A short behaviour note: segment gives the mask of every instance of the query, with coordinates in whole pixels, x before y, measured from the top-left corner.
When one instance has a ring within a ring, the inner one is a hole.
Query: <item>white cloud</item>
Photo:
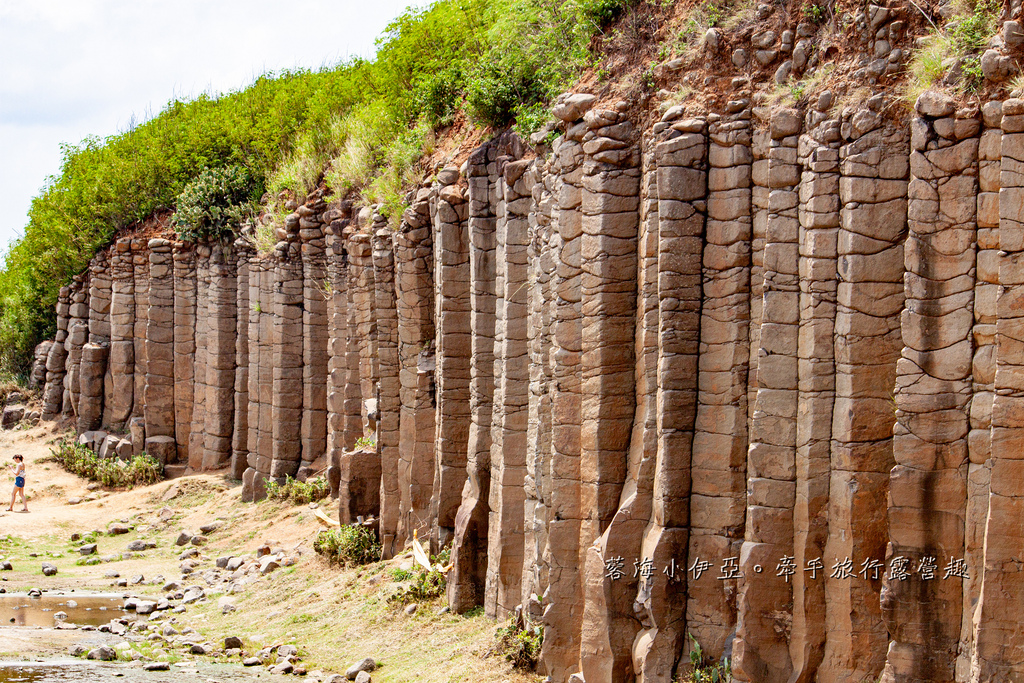
[[[310,68],[332,65],[352,55],[372,57],[375,37],[408,5],[423,5],[412,0],[379,0],[375,2],[316,0],[129,0],[0,0],[0,250],[21,234],[31,200],[49,176],[59,172],[61,142],[77,143],[89,135],[107,136],[123,130],[133,119],[142,120],[158,112],[170,99],[240,89],[262,73],[297,67]]]

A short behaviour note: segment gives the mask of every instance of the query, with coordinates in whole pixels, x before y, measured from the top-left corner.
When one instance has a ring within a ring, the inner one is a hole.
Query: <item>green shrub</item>
[[[510,618],[506,625],[497,629],[495,650],[497,654],[502,654],[517,669],[525,671],[533,671],[538,663],[543,639],[543,628],[538,625],[529,625],[525,623],[521,611]]]
[[[301,505],[320,500],[330,495],[330,485],[325,477],[314,477],[302,482],[294,479],[290,476],[286,476],[283,485],[272,479],[266,479],[265,484],[268,499],[289,500],[297,504]]]
[[[370,528],[360,525],[347,525],[336,529],[324,530],[319,532],[314,542],[314,551],[326,557],[331,564],[339,564],[343,566],[354,566],[379,561],[382,549],[375,532]]]
[[[464,77],[460,67],[454,66],[449,68],[422,76],[415,87],[413,94],[417,113],[433,127],[437,128],[452,125],[462,100],[464,88]]]
[[[224,167],[203,169],[195,180],[187,185],[177,199],[177,209],[172,219],[172,224],[179,238],[186,242],[195,242],[206,239],[219,239],[233,236],[243,223],[253,218],[258,210],[257,198],[263,193],[262,185],[247,169],[238,164]]]
[[[445,595],[447,583],[445,575],[436,569],[428,571],[421,567],[416,567],[413,573],[412,582],[408,585],[400,587],[397,591],[388,598],[388,602],[396,604],[406,604],[416,602],[425,602],[436,599]]]
[[[55,460],[67,471],[114,488],[131,488],[137,485],[145,485],[155,483],[163,478],[163,466],[154,458],[144,453],[134,457],[128,461],[117,459],[101,459],[86,446],[75,444],[66,439],[58,441],[51,451]]]
[[[367,435],[357,438],[355,445],[355,449],[374,449],[376,446],[376,438],[372,435]]]

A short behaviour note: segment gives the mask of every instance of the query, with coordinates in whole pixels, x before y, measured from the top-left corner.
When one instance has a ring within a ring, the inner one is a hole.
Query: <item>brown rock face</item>
[[[107,438],[104,452],[148,451],[166,464],[209,470],[229,467],[248,502],[266,496],[266,480],[326,474],[339,500],[339,521],[377,524],[386,558],[404,550],[415,533],[437,553],[451,547],[448,602],[457,613],[479,606],[497,620],[516,614],[545,629],[539,669],[554,682],[663,682],[685,673],[696,642],[710,664],[728,656],[735,680],[768,683],[1010,681],[1023,677],[1020,463],[1024,364],[1020,343],[1024,101],[989,102],[979,112],[929,94],[909,123],[898,124],[881,97],[836,111],[826,96],[806,110],[750,108],[744,83],[726,111],[689,119],[676,107],[646,131],[627,119],[628,106],[562,97],[558,139],[538,158],[509,132],[473,150],[463,169],[447,168],[411,191],[402,217],[309,194],[277,230],[281,240],[269,254],[257,254],[247,239],[189,245],[162,239],[117,241],[59,292],[56,339],[37,347],[32,370],[47,419],[70,414],[80,430],[130,428],[132,439]]]

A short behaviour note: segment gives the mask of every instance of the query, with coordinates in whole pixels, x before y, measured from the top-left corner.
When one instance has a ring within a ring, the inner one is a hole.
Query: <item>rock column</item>
[[[878,603],[882,571],[875,563],[884,562],[887,495],[892,458],[893,397],[897,361],[902,344],[899,317],[904,297],[904,240],[907,214],[907,141],[903,132],[888,125],[874,109],[866,108],[845,113],[841,131],[845,142],[840,148],[840,200],[842,204],[838,245],[837,274],[839,280],[835,331],[836,395],[833,413],[827,557],[832,563],[825,576],[827,636],[825,654],[818,676],[824,681],[877,677],[887,639]]]
[[[111,341],[109,359],[112,388],[110,403],[106,407],[104,424],[124,427],[132,413],[134,386],[134,318],[135,308],[134,285],[134,271],[130,239],[119,239],[114,246],[111,260],[112,282],[110,317],[110,327]]]
[[[205,423],[203,427],[203,469],[220,469],[231,462],[234,424],[235,375],[237,320],[237,260],[231,243],[216,242],[212,245],[209,266],[210,283],[207,297],[206,376]]]
[[[249,263],[254,251],[249,238],[242,236],[234,242],[234,251],[237,256],[236,277],[236,328],[234,390],[234,424],[232,438],[231,475],[233,479],[241,480],[248,465],[248,450],[249,429],[248,418],[250,410],[249,391],[250,380],[249,335],[251,313],[250,308],[250,272]]]
[[[147,371],[144,398],[144,415],[146,430],[146,450],[152,455],[156,443],[166,443],[167,438],[173,443],[175,432],[174,393],[174,288],[172,242],[162,239],[150,239],[149,244],[149,264],[148,311],[146,331]]]
[[[399,338],[398,321],[395,297],[395,263],[393,233],[383,215],[375,214],[372,226],[372,261],[375,327],[376,331],[376,353],[379,371],[376,389],[376,408],[378,416],[377,449],[381,459],[380,522],[381,539],[392,539],[385,543],[387,556],[400,551],[405,545],[407,528],[400,525],[401,497],[399,478],[400,450],[399,445],[400,421]]]
[[[495,169],[496,149],[492,144],[475,149],[468,162],[469,206],[468,222],[471,323],[471,357],[470,410],[471,420],[468,438],[467,473],[468,478],[456,516],[452,557],[454,565],[448,582],[448,602],[454,612],[462,613],[484,602],[487,564],[483,560],[487,553],[488,499],[490,484],[490,459],[491,427],[494,387],[495,283],[495,219],[490,201],[494,179],[488,171]]]
[[[303,381],[302,444],[301,465],[304,469],[301,478],[309,476],[313,462],[322,457],[327,450],[327,384],[329,357],[328,352],[328,301],[331,297],[330,284],[327,279],[326,246],[318,212],[325,208],[321,199],[299,208],[303,279]]]
[[[434,525],[431,536],[432,549],[438,550],[451,540],[455,525],[455,520],[467,474],[466,470],[470,409],[471,324],[469,251],[466,222],[467,206],[463,189],[456,185],[458,174],[455,169],[445,169],[442,173],[442,186],[438,191],[432,207],[434,227],[434,285],[436,333],[435,352],[436,361],[435,384],[437,400],[435,461],[430,515]]]
[[[192,421],[194,398],[194,370],[196,346],[196,249],[194,245],[179,242],[174,244],[174,380],[176,437],[179,462],[189,463],[190,433],[192,429]],[[204,310],[202,318],[207,318]]]
[[[272,351],[270,358],[273,391],[271,401],[272,458],[269,474],[271,478],[282,482],[287,476],[295,477],[300,466],[301,452],[301,431],[303,396],[303,310],[303,287],[302,264],[298,240],[280,242],[275,249],[272,277],[274,318],[272,332]]]

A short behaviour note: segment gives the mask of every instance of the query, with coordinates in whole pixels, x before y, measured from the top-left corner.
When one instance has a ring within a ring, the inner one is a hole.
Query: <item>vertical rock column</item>
[[[147,337],[149,302],[149,282],[150,262],[147,240],[135,238],[131,242],[131,249],[133,257],[134,275],[135,318],[134,323],[134,356],[135,362],[134,375],[135,385],[133,394],[136,398],[132,413],[132,417],[142,417],[144,413],[144,398],[148,372]]]
[[[436,442],[434,475],[430,515],[434,525],[431,536],[431,547],[438,550],[450,541],[454,532],[455,520],[467,474],[466,468],[470,414],[471,323],[469,249],[465,222],[468,208],[462,188],[457,185],[458,175],[456,169],[445,169],[439,177],[442,184],[432,205],[434,232],[434,285],[436,333],[435,349],[436,423]]]
[[[69,314],[69,332],[66,344],[68,354],[65,381],[66,388],[64,410],[66,414],[78,415],[80,392],[80,376],[83,346],[88,342],[89,328],[88,281],[83,275],[76,275],[71,286]]]
[[[385,542],[385,554],[389,556],[403,548],[406,540],[405,535],[409,530],[400,525],[401,508],[400,504],[399,469],[400,458],[399,439],[400,412],[401,412],[398,350],[399,342],[398,320],[395,296],[395,264],[393,232],[382,215],[375,213],[372,226],[372,258],[374,294],[374,314],[376,325],[376,353],[379,371],[376,393],[376,407],[378,415],[377,448],[381,458],[380,521],[380,533]]]
[[[527,259],[532,178],[528,161],[508,161],[501,170],[501,178],[498,183],[499,207],[496,228],[496,261],[498,296],[496,304],[495,362],[495,395],[489,505],[488,564],[484,611],[500,620],[520,604],[524,546],[523,528],[524,519],[529,373],[529,354],[527,328]]]
[[[206,345],[206,402],[202,469],[219,469],[229,464],[232,456],[232,440],[234,429],[234,413],[237,318],[237,258],[231,243],[217,242],[211,245],[209,275]]]
[[[763,316],[764,302],[763,294],[764,282],[764,252],[770,193],[768,152],[771,138],[768,126],[758,126],[752,132],[751,150],[753,159],[751,167],[752,180],[751,203],[752,232],[751,247],[750,309],[748,385],[747,389],[748,431],[756,406],[756,399],[758,387],[757,374],[760,346],[760,329]]]
[[[330,284],[327,280],[326,245],[321,225],[316,211],[323,208],[323,201],[316,200],[317,204],[300,206],[300,229],[303,277],[303,381],[302,446],[301,467],[310,469],[313,462],[325,454],[327,446],[327,384],[329,359],[328,350],[328,319],[327,309],[330,296]],[[303,471],[304,476],[311,473],[308,469]]]
[[[979,140],[979,193],[977,199],[977,259],[974,295],[974,311],[971,417],[968,438],[969,469],[965,526],[965,560],[970,576],[964,583],[963,608],[959,653],[955,672],[957,680],[969,680],[974,646],[974,619],[981,595],[980,591],[984,570],[984,546],[990,494],[992,409],[995,385],[997,304],[999,289],[999,185],[1001,150],[1001,102],[993,101],[983,107],[985,129]]]
[[[169,438],[172,444],[175,435],[174,392],[174,287],[172,245],[170,241],[158,238],[149,240],[149,261],[148,314],[146,322],[147,376],[144,397],[144,415],[146,430],[146,451],[155,456],[153,445],[157,443],[166,443]]]
[[[738,557],[743,535],[746,496],[747,398],[749,357],[751,202],[751,135],[748,109],[710,124],[708,156],[708,214],[703,259],[703,300],[700,324],[699,392],[693,443],[691,477],[689,565],[700,558],[718,565],[719,558]],[[687,629],[710,657],[721,658],[736,622],[736,580],[703,576],[688,586]]]
[[[358,384],[361,403],[360,410],[364,434],[371,435],[368,405],[372,405],[376,413],[376,387],[379,376],[379,365],[377,353],[377,332],[373,260],[370,234],[355,231],[346,242],[350,261],[349,276],[349,301],[350,335],[356,342],[358,349],[358,365],[354,367],[350,364],[350,383]]]
[[[546,162],[539,160],[533,162],[532,172],[535,178],[529,222],[528,273],[528,325],[530,368],[525,491],[524,560],[522,587],[523,604],[530,619],[538,623],[543,615],[543,604],[540,599],[548,585],[548,572],[543,560],[544,549],[547,544],[548,515],[551,493],[551,402],[550,398],[552,370],[551,357],[551,329],[554,304],[551,294],[551,281],[553,264],[550,245],[552,236],[551,215],[554,199],[550,189],[555,178],[548,171]]]
[[[272,276],[274,320],[272,334],[272,349],[271,357],[273,393],[271,403],[272,455],[269,476],[282,482],[286,476],[295,476],[300,465],[301,453],[301,422],[303,399],[303,285],[301,249],[297,239],[286,242],[279,242],[275,250]]]
[[[495,146],[486,145],[475,149],[468,160],[469,208],[468,219],[471,327],[470,424],[467,451],[467,479],[455,520],[454,544],[452,554],[453,568],[449,575],[447,597],[452,610],[460,614],[483,603],[487,568],[488,497],[490,486],[490,459],[491,427],[494,387],[495,285],[495,234],[496,222],[490,202],[494,180],[488,170],[495,167]]]
[[[93,387],[82,386],[83,397],[80,401],[80,425],[83,410],[87,411],[86,420],[96,428],[101,425],[105,407],[113,401],[113,385],[108,366],[110,334],[110,309],[112,285],[111,262],[107,251],[101,251],[95,256],[90,265],[89,318],[89,343],[104,346],[104,352],[91,351],[88,362],[102,362],[102,367],[86,367],[86,354],[83,349],[83,362],[82,377],[84,382],[86,376],[99,376],[99,389],[98,400],[90,400],[88,407],[82,405],[86,393],[93,394]],[[93,418],[94,410],[98,417]]]
[[[629,511],[619,509],[630,463],[630,442],[636,410],[635,382],[636,362],[635,355],[641,162],[638,136],[634,127],[617,108],[588,111],[584,119],[590,132],[583,146],[585,156],[582,201],[582,227],[581,248],[582,346],[581,503],[584,517],[581,528],[581,546],[588,547],[582,561],[585,600],[580,664],[585,677],[595,681],[626,681],[632,676],[631,645],[640,625],[634,614],[635,584],[620,586],[607,575],[606,560],[637,549],[635,542],[642,533],[643,519],[631,520]]]
[[[69,301],[70,289],[66,286],[60,289],[56,310],[57,318],[57,330],[54,344],[49,349],[46,360],[46,383],[43,395],[43,406],[42,417],[47,420],[54,419],[61,413],[63,407],[64,379],[66,372],[67,350],[65,346],[68,336],[69,313],[70,305]]]
[[[188,437],[188,465],[194,470],[201,470],[206,459],[205,448],[205,436],[208,388],[209,357],[208,348],[208,339],[212,322],[209,315],[210,307],[210,265],[212,250],[210,244],[201,243],[196,245],[195,268],[196,293],[195,298],[196,306],[195,329],[195,346],[193,368],[193,390],[192,415]]]
[[[327,416],[327,445],[330,467],[338,467],[344,450],[353,446],[360,433],[349,434],[347,430],[345,404],[348,381],[348,348],[349,344],[348,325],[347,261],[339,224],[337,228],[330,225],[326,229],[326,276],[329,287],[327,302],[328,338],[327,394],[326,398]]]
[[[247,237],[241,237],[234,242],[234,250],[237,258],[236,275],[236,330],[235,353],[234,394],[234,425],[232,437],[231,473],[233,479],[241,480],[248,465],[248,453],[250,397],[249,388],[250,366],[249,353],[250,305],[250,274],[249,263],[254,251],[252,244]]]
[[[844,115],[840,153],[840,200],[842,204],[837,252],[837,308],[835,328],[836,397],[833,411],[829,506],[829,535],[824,556],[832,563],[824,576],[827,606],[825,655],[817,677],[823,681],[877,678],[881,668],[887,637],[878,602],[883,569],[864,563],[884,562],[887,536],[885,529],[889,472],[893,465],[893,389],[902,341],[899,316],[904,300],[904,265],[903,242],[906,231],[908,155],[905,131],[884,123],[876,111],[866,108]],[[852,568],[833,568],[849,558]]]
[[[264,495],[263,480],[269,473],[272,456],[271,405],[273,382],[271,361],[273,349],[272,344],[272,295],[268,286],[270,271],[270,256],[253,254],[248,263],[249,296],[248,313],[248,353],[249,367],[248,378],[247,455],[246,460],[247,468],[243,473],[243,484],[242,499],[248,502],[261,499]]]
[[[110,314],[110,328],[111,340],[109,360],[112,388],[110,403],[106,405],[104,424],[123,427],[131,416],[134,396],[134,321],[135,315],[134,270],[130,239],[118,239],[114,246],[111,257],[112,286]]]
[[[993,401],[991,439],[991,481],[987,522],[985,533],[983,576],[978,610],[975,615],[975,642],[970,677],[971,682],[1019,679],[1024,671],[1024,644],[1019,634],[1019,625],[1024,606],[1024,575],[1021,571],[1020,558],[1024,552],[1024,502],[1021,431],[1024,426],[1024,350],[1020,333],[1024,308],[1020,300],[1024,283],[1024,245],[1020,239],[1024,232],[1020,212],[1024,199],[1024,173],[1020,170],[1024,157],[1024,100],[1014,98],[1003,102],[1001,123],[999,213],[999,291],[997,304],[995,396]],[[969,567],[972,572],[982,571],[982,567]]]
[[[434,479],[436,420],[434,377],[435,354],[434,301],[434,253],[431,230],[429,188],[421,188],[416,199],[405,213],[398,231],[394,233],[395,292],[398,326],[398,346],[400,402],[398,481],[400,510],[398,536],[408,538],[416,531],[426,539],[431,529],[431,496]]]
[[[657,289],[658,293],[656,419],[657,449],[654,471],[651,515],[643,536],[641,558],[651,561],[650,574],[641,578],[635,605],[642,627],[633,644],[634,668],[638,681],[652,682],[670,679],[685,643],[687,598],[686,558],[689,541],[690,468],[697,410],[702,288],[702,258],[706,220],[708,182],[706,124],[703,119],[686,119],[673,122],[655,146],[658,206]]]
[[[554,262],[551,293],[555,306],[552,323],[552,356],[553,390],[551,396],[552,424],[550,469],[552,490],[549,510],[548,542],[543,559],[548,571],[549,584],[543,599],[546,605],[543,616],[545,634],[541,656],[547,674],[559,682],[578,670],[583,607],[580,562],[581,551],[580,448],[581,404],[580,354],[581,350],[581,217],[583,158],[582,139],[586,126],[571,125],[561,140],[556,141],[550,171],[557,177],[553,191],[557,199],[553,215],[552,258]]]
[[[196,250],[194,245],[176,241],[173,252],[174,270],[174,361],[175,426],[178,462],[189,463],[190,433],[192,429],[192,421],[194,398],[194,369],[196,345]],[[200,316],[205,320],[207,312],[203,311]]]
[[[793,666],[792,680],[811,681],[821,661],[826,637],[825,622],[826,607],[823,571],[805,572],[812,562],[823,561],[828,534],[829,475],[831,452],[831,430],[835,396],[834,329],[837,297],[837,244],[840,219],[839,182],[840,121],[826,118],[831,98],[825,97],[806,115],[807,133],[800,138],[799,157],[803,168],[799,191],[799,257],[800,291],[798,361],[798,387],[800,399],[796,427],[794,535],[793,565],[800,570],[793,573],[793,622],[789,648]]]
[[[786,680],[792,668],[785,631],[791,614],[792,587],[786,576],[778,576],[775,569],[783,557],[793,556],[793,521],[795,494],[796,434],[798,399],[799,269],[798,183],[801,174],[796,150],[802,121],[798,111],[785,109],[773,113],[770,123],[771,140],[768,155],[768,184],[770,188],[764,255],[763,311],[760,329],[756,403],[750,424],[750,444],[748,452],[747,521],[739,562],[741,574],[734,672],[738,681]]]
[[[972,341],[976,254],[977,162],[979,121],[974,118],[955,119],[951,114],[930,109],[922,97],[913,127],[908,213],[909,232],[905,246],[905,305],[902,315],[903,352],[897,366],[894,456],[896,463],[890,477],[889,535],[892,555],[906,557],[915,565],[930,555],[936,564],[963,557],[968,457],[969,405],[972,395]],[[922,572],[903,580],[889,577],[883,598],[890,632],[900,634],[890,650],[889,667],[894,678],[905,675],[937,681],[953,681],[963,606],[963,576],[929,580]]]

